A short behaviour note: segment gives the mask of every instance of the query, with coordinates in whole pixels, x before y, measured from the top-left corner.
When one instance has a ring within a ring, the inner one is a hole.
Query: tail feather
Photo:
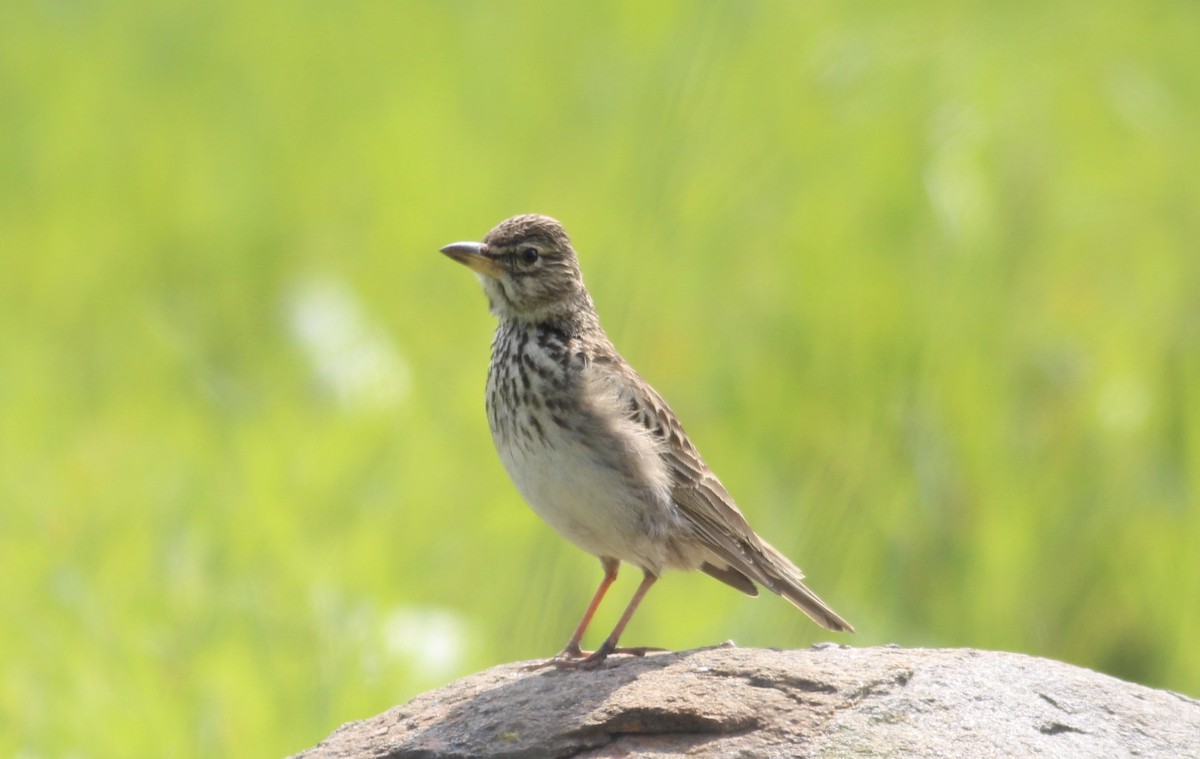
[[[782,596],[810,617],[813,621],[827,629],[838,632],[854,632],[853,626],[835,612],[821,599],[803,583],[803,573],[786,557],[765,541],[761,541],[763,562],[755,561],[756,568],[760,570],[761,577],[757,578],[770,590]]]
[[[759,596],[758,588],[751,579],[741,572],[726,564],[718,564],[708,561],[699,566],[702,571],[736,589],[750,596]]]

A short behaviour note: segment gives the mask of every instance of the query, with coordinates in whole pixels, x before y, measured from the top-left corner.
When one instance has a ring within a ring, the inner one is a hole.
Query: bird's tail
[[[782,596],[802,611],[818,624],[830,630],[840,632],[854,632],[853,626],[837,614],[820,598],[803,583],[803,573],[785,556],[765,541],[761,541],[762,561],[755,562],[762,576],[758,579],[770,590]]]

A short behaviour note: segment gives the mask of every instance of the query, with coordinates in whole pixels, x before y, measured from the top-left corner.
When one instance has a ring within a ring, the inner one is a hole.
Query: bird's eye
[[[530,265],[537,261],[539,257],[539,253],[537,249],[533,247],[526,247],[519,252],[521,262],[527,265]]]

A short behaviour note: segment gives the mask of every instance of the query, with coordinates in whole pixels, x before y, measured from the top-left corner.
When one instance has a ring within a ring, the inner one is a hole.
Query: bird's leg
[[[583,637],[593,617],[608,589],[617,577],[619,566],[619,561],[612,558],[602,558],[601,562],[605,574],[577,627],[563,651],[554,660],[570,660],[582,658],[587,655],[581,649],[580,645]]]
[[[644,570],[644,578],[612,632],[599,648],[578,664],[580,669],[593,669],[599,666],[611,653],[618,653],[643,656],[650,651],[664,650],[650,647],[628,648],[618,648],[617,643],[624,629],[630,620],[634,612],[652,585],[657,579],[657,575]]]
[[[608,637],[596,652],[582,651],[580,643],[602,599],[617,576],[620,561],[610,558],[601,559],[605,574],[574,633],[563,651],[550,660],[532,666],[533,670],[549,666],[561,668],[595,669],[612,653],[642,656],[649,652],[666,650],[653,647],[626,648],[616,646],[619,638],[649,588],[657,579],[657,575],[646,571],[642,581],[620,619]]]

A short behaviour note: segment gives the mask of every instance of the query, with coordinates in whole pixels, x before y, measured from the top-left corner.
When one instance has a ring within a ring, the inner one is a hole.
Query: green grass
[[[1200,387],[1200,59],[1194,54],[1200,16],[1190,2],[1092,6],[1041,4],[720,4],[353,3],[6,3],[0,15],[0,755],[273,756],[308,747],[336,727],[475,669],[558,650],[599,578],[599,565],[539,524],[506,480],[489,442],[481,397],[492,323],[473,278],[435,251],[517,212],[544,211],[568,224],[610,336],[667,398],[757,528],[809,572],[813,586],[860,629],[849,643],[1002,648],[1053,657],[1151,685],[1199,695]],[[629,628],[627,641],[681,648],[734,638],[742,645],[799,647],[829,637],[778,598],[746,599],[700,575],[663,579]],[[596,627],[611,625],[638,578],[627,570]]]

